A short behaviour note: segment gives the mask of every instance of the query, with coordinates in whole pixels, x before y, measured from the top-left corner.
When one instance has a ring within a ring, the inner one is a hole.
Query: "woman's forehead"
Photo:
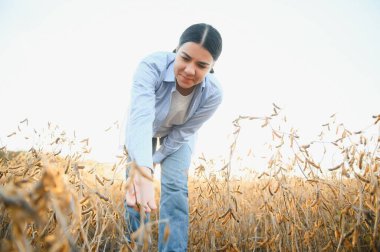
[[[202,46],[201,44],[193,42],[187,42],[182,45],[179,48],[178,52],[186,55],[187,56],[203,62],[209,64],[211,64],[213,62],[213,58],[209,51]]]

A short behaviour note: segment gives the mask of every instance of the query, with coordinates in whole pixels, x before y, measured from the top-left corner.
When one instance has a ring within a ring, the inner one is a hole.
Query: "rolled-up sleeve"
[[[223,95],[221,89],[214,89],[212,94],[208,96],[206,100],[201,107],[199,107],[192,117],[185,123],[181,125],[174,126],[171,131],[165,139],[161,147],[157,150],[153,156],[153,163],[161,163],[165,158],[179,149],[183,144],[188,142],[190,137],[196,132],[197,132],[202,125],[214,114],[218,107],[221,103]]]
[[[131,101],[129,109],[128,118],[126,127],[125,142],[129,157],[140,166],[144,166],[153,169],[152,150],[152,139],[153,123],[155,115],[155,85],[159,78],[160,74],[160,69],[154,57],[146,57],[139,65],[134,75],[131,93]]]

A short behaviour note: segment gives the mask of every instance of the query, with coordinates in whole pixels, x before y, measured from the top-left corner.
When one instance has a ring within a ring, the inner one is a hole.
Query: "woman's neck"
[[[196,86],[192,86],[191,88],[186,89],[179,86],[177,82],[176,83],[176,89],[181,95],[186,96],[191,94]]]

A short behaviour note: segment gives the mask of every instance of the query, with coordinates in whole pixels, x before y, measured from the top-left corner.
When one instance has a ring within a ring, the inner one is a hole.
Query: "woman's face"
[[[200,45],[196,43],[192,42],[186,42],[181,47],[177,48],[177,52],[174,65],[174,72],[177,83],[180,89],[188,90],[192,90],[194,86],[202,82],[206,74],[210,71],[214,64],[214,61],[211,54],[204,48]]]

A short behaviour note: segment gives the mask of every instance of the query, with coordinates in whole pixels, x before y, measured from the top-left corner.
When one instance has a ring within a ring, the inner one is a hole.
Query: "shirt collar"
[[[169,65],[167,68],[167,69],[164,80],[166,82],[175,82],[174,67],[174,59]]]

